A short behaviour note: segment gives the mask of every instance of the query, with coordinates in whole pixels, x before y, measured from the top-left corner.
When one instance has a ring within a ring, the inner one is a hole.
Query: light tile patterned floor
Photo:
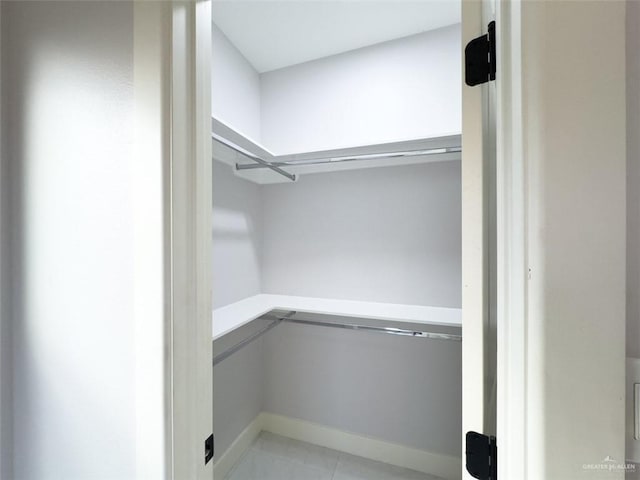
[[[263,431],[258,438],[227,476],[225,480],[441,480],[436,477],[347,454],[268,433]]]

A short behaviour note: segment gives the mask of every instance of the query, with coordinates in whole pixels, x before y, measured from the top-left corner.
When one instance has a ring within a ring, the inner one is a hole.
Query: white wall
[[[257,294],[261,293],[262,210],[261,187],[235,176],[230,165],[213,161],[213,245],[212,257],[213,271],[213,307],[217,308]],[[262,411],[263,399],[263,356],[262,341],[258,340],[239,351],[214,368],[213,413],[216,448],[214,461],[218,459],[251,421]],[[248,325],[214,342],[214,355],[223,351],[237,342],[251,335],[257,325]]]
[[[262,257],[263,225],[261,187],[234,175],[231,166],[213,161],[213,249],[212,254],[213,274],[213,307],[217,308],[257,294],[261,292],[261,261]]]
[[[266,373],[264,411],[314,422],[347,431],[435,453],[457,457],[461,457],[461,344],[457,342],[419,339],[353,331],[294,325],[282,325],[265,336]]]
[[[266,379],[264,369],[265,357],[262,337],[241,349],[214,367],[213,378],[214,383],[213,404],[214,433],[216,441],[216,445],[214,461],[218,460],[241,433],[263,410]],[[264,327],[264,323],[257,321],[233,332],[215,341],[213,347],[214,356],[224,351]]]
[[[14,470],[6,479],[132,479],[135,474],[134,341],[132,271],[131,172],[133,133],[132,3],[124,2],[2,2],[2,60],[3,156],[11,175],[12,282],[13,374]]]
[[[214,23],[213,32],[212,112],[214,116],[277,154],[283,154],[453,134],[461,131],[461,99],[459,85],[461,80],[460,45],[460,25],[455,25],[269,72],[259,74]]]
[[[257,186],[234,176],[230,166],[214,161],[214,302],[218,307],[259,292],[460,307],[460,228],[460,162],[448,162],[310,175],[295,184]],[[452,457],[460,455],[461,389],[461,351],[458,343],[390,338],[386,336],[282,326],[258,341],[223,361],[214,371],[214,426],[220,456],[261,410],[319,423]],[[214,343],[216,353],[251,333],[244,329]]]
[[[296,184],[263,186],[264,224],[263,291],[272,293],[386,302],[459,307],[461,300],[461,220],[460,162],[444,162],[418,165],[309,175]],[[461,347],[455,342],[416,342],[410,339],[288,325],[279,327],[268,335],[265,345],[265,411],[306,420],[440,454],[460,456],[461,406]]]
[[[268,293],[452,307],[461,307],[461,218],[460,163],[454,161],[407,166],[327,173],[306,176],[298,183],[263,186],[264,246],[262,270],[263,292]]]
[[[217,118],[255,141],[261,142],[261,119],[260,78],[258,74],[244,57],[229,41],[219,28],[213,23],[212,42],[213,57],[212,62],[212,114]]]
[[[386,142],[459,133],[461,126],[461,94],[460,25],[455,25],[262,74],[262,143],[273,152],[283,154]]]
[[[529,268],[527,302],[527,466],[528,478],[563,479],[587,478],[583,464],[600,464],[607,455],[621,463],[624,458],[625,305],[626,182],[625,67],[625,4],[621,2],[523,2],[523,95],[527,173],[527,264]],[[607,478],[623,479],[623,472],[612,472]],[[598,42],[593,42],[593,31],[598,31]]]

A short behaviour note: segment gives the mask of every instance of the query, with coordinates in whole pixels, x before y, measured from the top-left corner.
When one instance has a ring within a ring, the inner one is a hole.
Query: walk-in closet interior
[[[267,480],[452,479],[461,477],[462,436],[461,431],[461,49],[460,4],[452,1],[348,2],[214,1],[213,6],[212,112],[213,172],[213,325],[215,478]]]

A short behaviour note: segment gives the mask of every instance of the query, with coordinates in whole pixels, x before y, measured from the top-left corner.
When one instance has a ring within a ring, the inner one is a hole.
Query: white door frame
[[[146,157],[148,162],[136,161],[138,175],[158,174],[155,192],[139,192],[137,215],[146,218],[155,207],[163,240],[160,251],[150,251],[148,232],[141,232],[137,245],[142,256],[136,262],[146,262],[154,255],[164,267],[157,278],[140,278],[137,285],[141,300],[137,314],[137,400],[138,466],[139,478],[212,478],[212,465],[204,466],[204,440],[212,430],[211,298],[210,245],[211,217],[210,110],[211,0],[192,2],[135,2],[135,83],[138,126],[145,140],[137,160]],[[498,430],[501,478],[524,478],[526,442],[524,392],[526,384],[525,351],[525,232],[521,111],[520,104],[520,3],[496,2],[498,45],[497,115],[498,265],[499,276],[498,293]],[[489,395],[485,381],[488,302],[487,259],[487,231],[488,211],[483,159],[482,98],[481,88],[463,88],[463,237],[463,336],[482,340],[463,344],[463,377],[465,392],[470,384],[481,395],[463,403],[463,432],[485,430],[485,402]],[[485,32],[481,1],[464,1],[463,44]],[[149,301],[162,299],[163,326],[149,323]],[[160,471],[157,460],[159,451],[166,460]],[[161,201],[150,206],[149,193],[153,199],[160,195]],[[149,118],[156,122],[150,129]]]
[[[204,466],[204,441],[212,432],[212,352],[210,258],[211,213],[210,70],[210,0],[178,2],[156,2],[138,1],[134,3],[134,49],[135,157],[133,163],[135,178],[145,179],[136,185],[149,185],[145,191],[136,191],[134,196],[135,252],[136,407],[136,479],[192,480],[209,479],[213,477],[213,461]]]
[[[583,473],[582,464],[600,462],[609,454],[619,462],[624,460],[622,400],[624,369],[624,270],[618,245],[624,245],[620,216],[624,217],[624,136],[621,129],[601,132],[603,124],[623,125],[624,103],[621,99],[624,26],[620,3],[595,2],[582,12],[580,3],[554,3],[519,1],[496,1],[497,63],[496,93],[497,105],[497,152],[496,175],[497,197],[497,420],[498,478],[523,479],[554,475],[558,478]],[[563,209],[575,213],[588,208],[591,215],[611,218],[611,231],[601,229],[591,217],[566,218],[565,239],[556,232],[547,239],[541,232],[548,227],[543,218]],[[608,40],[600,49],[610,52],[606,68],[600,63],[600,54],[588,48],[578,64],[563,60],[582,51],[593,23],[607,25],[600,35]],[[606,285],[578,273],[584,264],[597,257],[608,259],[612,265]],[[583,290],[590,311],[573,298],[559,307],[549,299],[567,274],[571,276],[569,296]],[[545,380],[545,371],[561,369],[577,374],[582,380],[563,390]],[[569,83],[575,70],[576,86],[597,93],[588,99],[570,96],[565,106],[557,93]],[[560,350],[545,349],[545,340],[573,328],[580,338]],[[545,125],[553,117],[552,106],[554,114],[571,112],[571,131],[554,137],[554,129]],[[572,441],[565,425],[588,425],[594,435],[588,442]],[[557,267],[543,274],[545,262],[561,248],[567,252],[566,272]],[[562,162],[578,174],[569,180],[561,168],[542,177],[544,167]],[[599,240],[584,245],[568,244],[576,233],[588,233]],[[563,185],[561,199],[545,192],[545,181]],[[599,345],[607,339],[611,348],[585,352],[579,344]],[[564,367],[569,356],[585,365],[583,372]],[[546,50],[555,42],[560,45],[567,37],[572,40],[560,54]],[[564,79],[563,87],[556,87],[551,72]],[[603,117],[595,122],[590,114],[597,107]],[[564,425],[555,426],[552,415],[559,415]],[[598,313],[602,308],[611,316],[604,321]],[[592,377],[603,387],[592,389]],[[622,478],[623,472],[617,472],[610,478]],[[608,416],[599,416],[596,412],[607,412]]]
[[[492,173],[486,160],[486,100],[481,87],[463,87],[463,318],[463,478],[471,479],[464,464],[464,434],[471,430],[486,434],[494,432],[487,409],[496,408],[496,432],[498,451],[498,478],[525,479],[527,450],[525,389],[527,384],[526,355],[526,249],[525,169],[523,152],[521,32],[520,24],[521,2],[495,1],[497,68],[495,85],[496,153],[495,177],[496,199],[496,226],[495,266],[496,283],[497,348],[496,369],[497,394],[495,406],[491,405],[492,387],[486,380],[491,363],[489,359],[489,299],[490,279],[489,250],[490,207],[487,176]],[[483,0],[463,0],[463,48],[471,39],[486,33],[487,26],[483,12]]]
[[[527,219],[525,178],[526,170],[523,146],[522,77],[522,35],[521,24],[522,4],[518,2],[498,2],[496,10],[497,36],[497,76],[496,91],[497,95],[496,136],[496,198],[497,320],[497,410],[498,478],[527,479],[527,424],[526,394],[527,376],[527,311],[526,307],[527,289],[526,231]]]
[[[211,178],[210,165],[210,0],[195,2],[136,2],[135,29],[136,155],[135,174],[154,179],[148,192],[136,192],[136,217],[145,228],[136,231],[136,273],[144,267],[144,275],[136,275],[137,433],[138,478],[199,479],[212,477],[212,466],[204,467],[203,443],[212,426],[211,304],[210,285]],[[524,479],[534,470],[527,462],[527,451],[541,446],[529,444],[527,410],[531,384],[528,327],[528,240],[530,180],[523,134],[525,130],[522,54],[523,37],[529,41],[532,33],[522,31],[523,2],[497,2],[496,6],[498,65],[496,85],[497,105],[497,226],[498,290],[497,427],[500,477]],[[483,161],[482,112],[482,90],[464,87],[463,92],[463,315],[463,431],[484,431],[487,388],[485,381],[488,302],[487,227],[488,214]],[[485,32],[486,26],[482,21],[482,1],[463,1],[463,44]],[[168,459],[161,467],[158,458]]]
[[[148,305],[143,304],[137,324],[145,333],[139,361],[138,404],[138,444],[145,447],[138,453],[140,478],[212,478],[212,464],[204,468],[202,443],[212,428],[211,302],[210,256],[211,206],[210,122],[211,0],[192,2],[136,2],[136,68],[147,75],[136,75],[136,105],[153,108],[157,115],[155,128],[151,133],[148,146],[153,154],[153,169],[158,169],[158,159],[163,157],[161,181],[164,202],[162,211],[164,283],[164,326],[145,324]],[[501,462],[499,466],[502,478],[524,478],[526,443],[524,389],[526,384],[525,351],[525,231],[523,175],[520,58],[520,3],[496,2],[498,45],[497,115],[498,267],[499,276],[498,293],[498,433]],[[463,404],[463,431],[485,431],[485,405],[490,395],[485,381],[488,305],[487,250],[488,209],[486,191],[481,88],[463,88],[463,260],[463,329],[465,338],[481,339],[463,344],[463,377],[465,393],[470,384],[476,398]],[[486,31],[481,1],[464,1],[463,44]],[[160,450],[166,459],[161,477],[152,459]],[[158,432],[157,412],[162,410],[164,431]],[[167,357],[158,365],[158,346],[162,345]],[[148,215],[148,206],[143,199],[138,215]],[[140,175],[149,175],[149,165],[140,164]],[[148,381],[153,371],[158,372],[154,386]],[[147,249],[148,243],[141,235],[140,250]],[[146,281],[140,291],[151,290]],[[154,397],[161,385],[163,396]],[[157,405],[157,398],[164,398],[163,405]],[[170,84],[159,79],[171,77]]]
[[[471,87],[463,85],[462,90],[462,205],[462,310],[463,325],[462,366],[463,397],[462,412],[462,478],[471,479],[465,468],[465,435],[469,430],[487,434],[486,416],[489,400],[489,393],[485,379],[489,366],[488,344],[489,340],[489,235],[489,201],[487,175],[488,163],[485,153],[486,148],[487,98],[486,85]],[[461,58],[464,58],[464,47],[473,39],[486,33],[487,25],[483,20],[484,0],[465,0],[462,4],[462,47]]]

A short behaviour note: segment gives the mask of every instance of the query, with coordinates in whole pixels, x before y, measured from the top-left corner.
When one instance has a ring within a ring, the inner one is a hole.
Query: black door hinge
[[[214,437],[212,433],[205,441],[205,465],[213,458],[214,454]]]
[[[484,435],[470,430],[466,435],[466,468],[470,475],[475,478],[481,480],[497,480],[497,454],[496,437]]]
[[[491,21],[488,26],[488,33],[470,41],[465,48],[465,81],[467,85],[473,86],[485,83],[496,79],[496,54],[495,31],[495,21]]]

